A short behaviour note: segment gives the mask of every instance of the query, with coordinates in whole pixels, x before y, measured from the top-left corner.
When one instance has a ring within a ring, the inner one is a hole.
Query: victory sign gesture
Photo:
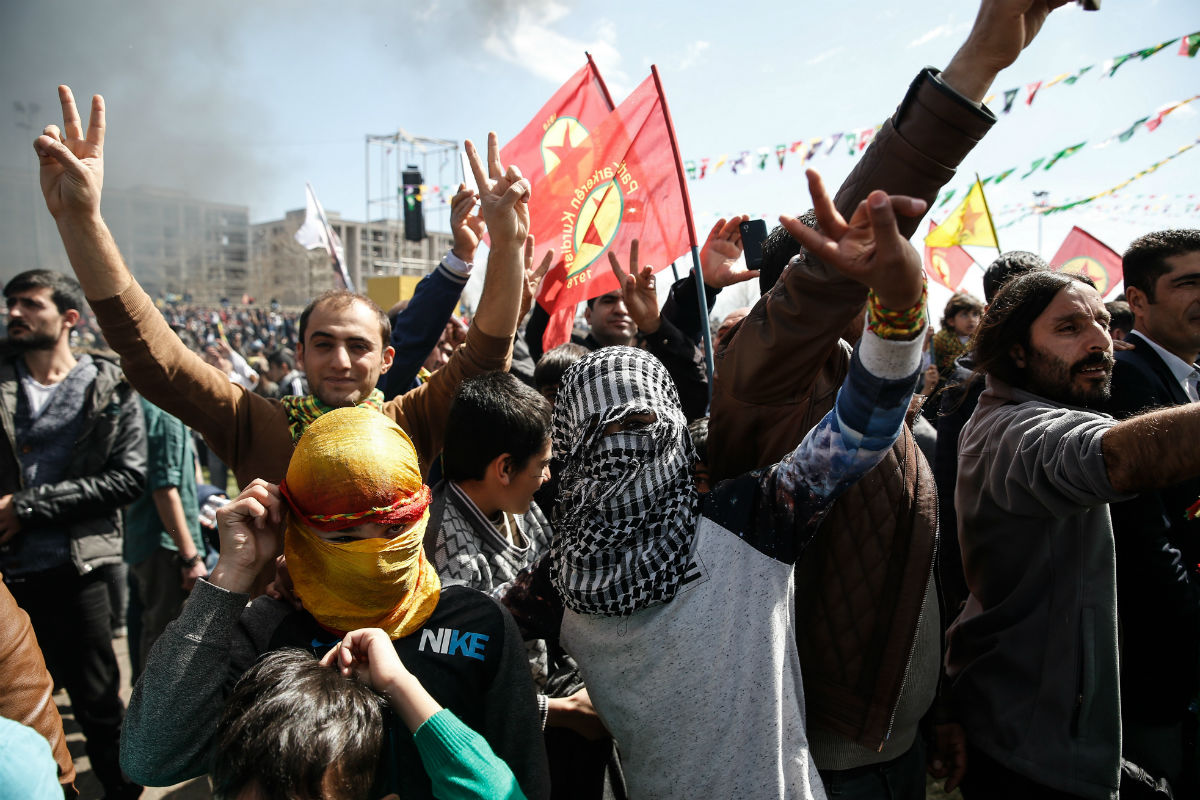
[[[511,165],[506,169],[500,164],[498,138],[493,131],[488,136],[488,153],[486,174],[476,146],[469,139],[465,143],[465,148],[476,182],[480,189],[481,212],[494,247],[504,246],[521,248],[529,232],[530,219],[528,206],[531,190],[529,182],[523,178],[515,165]]]
[[[814,255],[846,276],[870,287],[886,309],[899,310],[911,308],[921,297],[924,279],[921,257],[897,229],[896,214],[919,218],[927,206],[924,200],[903,196],[891,196],[877,190],[858,206],[848,222],[837,210],[818,173],[810,168],[806,172],[819,230],[810,228],[793,217],[783,216],[779,219],[789,233]]]
[[[40,165],[40,183],[48,210],[56,219],[65,214],[85,215],[98,213],[103,179],[103,148],[105,129],[105,112],[103,98],[99,95],[93,96],[86,135],[83,130],[80,116],[70,87],[59,85],[58,91],[63,113],[63,129],[53,124],[45,126],[42,134],[34,142]]]

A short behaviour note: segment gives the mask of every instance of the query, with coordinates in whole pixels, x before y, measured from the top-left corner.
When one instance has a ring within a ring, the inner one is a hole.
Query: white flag
[[[342,244],[336,232],[330,226],[322,208],[310,183],[306,183],[306,214],[304,223],[294,235],[295,240],[306,249],[324,249],[331,257],[333,270],[342,287],[355,291],[354,287],[346,269]]]

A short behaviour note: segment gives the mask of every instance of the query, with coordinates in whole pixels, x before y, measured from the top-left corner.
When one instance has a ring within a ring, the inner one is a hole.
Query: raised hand
[[[89,215],[98,213],[103,180],[103,148],[105,129],[105,112],[103,98],[99,95],[93,96],[87,131],[85,135],[73,95],[68,86],[60,85],[58,91],[63,113],[63,129],[55,125],[47,125],[34,144],[40,162],[40,183],[48,209],[55,218],[65,215]]]
[[[976,101],[982,100],[997,73],[1015,62],[1021,51],[1031,43],[1052,11],[1066,4],[1070,0],[982,0],[975,22],[965,42],[952,59],[942,75],[943,80],[961,93]]]
[[[220,557],[211,574],[210,583],[235,592],[248,592],[262,568],[274,560],[282,548],[283,499],[277,486],[256,478],[234,500],[217,511],[216,516],[220,542]]]
[[[661,319],[656,288],[656,282],[652,266],[644,265],[640,269],[636,266],[639,262],[639,241],[635,238],[630,244],[629,265],[629,273],[624,271],[617,256],[611,250],[607,253],[611,268],[619,284],[627,310],[640,331],[647,334],[656,332],[661,324]]]
[[[457,192],[451,202],[451,217],[450,222],[454,243],[452,249],[455,255],[463,261],[469,263],[473,262],[475,253],[482,238],[485,228],[483,217],[478,213],[472,213],[478,201],[478,195],[474,190],[468,189],[464,184],[460,184]]]
[[[895,310],[910,309],[921,297],[923,286],[923,270],[920,256],[898,230],[895,214],[918,217],[924,213],[927,204],[923,200],[904,196],[891,196],[875,190],[858,206],[848,222],[837,211],[818,173],[810,168],[806,173],[820,231],[809,228],[794,217],[783,216],[779,219],[789,233],[813,254],[846,276],[872,288],[883,307]]]
[[[493,131],[488,136],[488,156],[486,174],[476,146],[469,139],[465,143],[465,148],[476,182],[480,189],[481,212],[494,246],[511,246],[520,247],[524,242],[529,232],[529,202],[531,190],[529,182],[523,178],[515,165],[511,165],[506,169],[500,164],[498,139]]]
[[[740,229],[740,224],[748,220],[748,215],[734,217],[727,221],[723,218],[718,220],[708,235],[700,254],[701,268],[704,282],[707,286],[719,289],[758,277],[760,271],[746,269],[744,265],[738,269],[738,262],[743,252]]]
[[[541,284],[553,260],[554,251],[549,249],[536,269],[533,265],[535,242],[533,235],[526,238],[524,254],[524,267],[525,277],[522,294],[520,311],[518,319],[523,319],[531,308]]]
[[[400,659],[391,640],[385,632],[377,628],[369,628],[350,632],[320,660],[321,665],[337,668],[346,676],[353,674],[376,691],[385,695],[410,731],[414,732],[430,717],[441,710],[441,706],[427,692],[416,677],[409,672]]]

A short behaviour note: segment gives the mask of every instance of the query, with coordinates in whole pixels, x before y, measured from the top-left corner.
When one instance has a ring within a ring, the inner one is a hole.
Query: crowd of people
[[[1023,251],[1004,253],[986,269],[983,300],[955,294],[940,317],[930,314],[921,258],[909,242],[931,202],[996,119],[981,100],[1064,0],[982,0],[973,28],[947,67],[923,69],[836,194],[809,170],[810,212],[783,218],[764,244],[761,269],[745,270],[737,218],[716,224],[701,251],[701,281],[680,279],[660,307],[653,268],[631,252],[607,254],[620,288],[588,301],[585,333],[542,353],[548,315],[533,299],[549,262],[533,264],[528,211],[539,199],[489,135],[485,154],[465,145],[478,190],[462,188],[452,204],[453,247],[405,305],[386,311],[347,289],[321,293],[298,316],[260,308],[198,309],[153,301],[128,270],[101,215],[105,105],[94,96],[86,129],[70,89],[58,87],[64,119],[35,140],[44,196],[76,276],[31,269],[5,284],[8,338],[0,362],[0,639],[0,797],[76,797],[75,773],[52,692],[66,688],[96,777],[114,800],[208,774],[216,798],[925,798],[930,775],[968,799],[1197,797],[1196,701],[1200,687],[1200,449],[1200,253],[1200,230],[1147,231],[1124,254],[1125,297],[1107,308],[1093,285]],[[722,288],[757,279],[762,297],[717,326],[713,378],[705,370],[698,292],[712,305]],[[112,573],[129,568],[130,650],[136,681],[127,709],[119,697]],[[454,316],[484,231],[490,238],[484,287],[470,322]],[[202,441],[215,487],[203,487],[192,433]]]

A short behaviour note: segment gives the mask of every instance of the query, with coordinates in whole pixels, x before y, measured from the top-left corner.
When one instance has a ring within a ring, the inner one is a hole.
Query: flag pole
[[[984,191],[983,186],[978,173],[976,171],[976,180],[980,190],[980,195],[983,202],[989,223],[999,256],[1002,254],[992,216],[986,199],[986,195]]]
[[[592,73],[604,97],[610,111],[615,110],[615,105],[604,80],[601,75],[590,53],[591,52],[585,51],[585,55]]]
[[[704,350],[709,402],[712,398],[714,365],[712,339],[708,316],[705,286],[699,258],[699,249],[686,180],[681,157],[671,117],[656,65],[651,65],[651,71],[662,108],[672,149],[684,207],[684,214],[688,232],[693,265],[693,276],[695,281]]]

